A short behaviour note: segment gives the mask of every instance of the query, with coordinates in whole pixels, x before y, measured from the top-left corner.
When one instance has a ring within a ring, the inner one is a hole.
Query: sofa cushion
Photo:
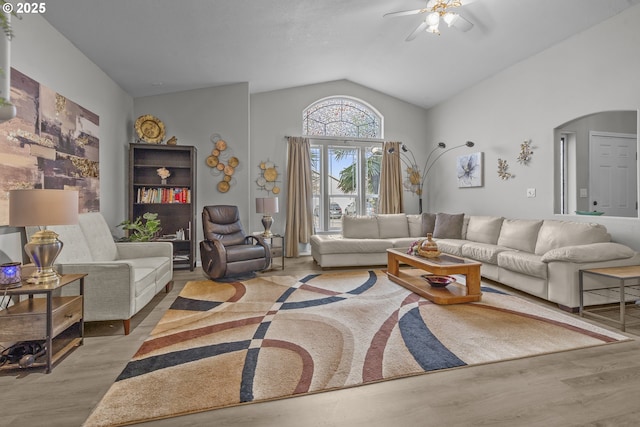
[[[312,246],[316,249],[319,254],[339,254],[362,253],[371,253],[386,252],[386,249],[392,248],[393,245],[390,239],[367,239],[345,238],[339,235],[314,235],[311,239]]]
[[[610,236],[603,225],[592,223],[582,223],[569,221],[551,220],[544,220],[544,221],[539,231],[535,251],[535,255],[542,255],[550,250],[566,246],[574,246],[594,243],[609,242]]]
[[[386,239],[392,244],[393,248],[406,248],[408,249],[411,245],[413,243],[417,240],[420,240],[413,237],[408,237],[404,238],[392,238]]]
[[[466,237],[468,226],[469,220],[469,216],[465,215],[463,219],[462,231],[461,235],[461,239],[465,239],[466,241]]]
[[[498,245],[533,253],[535,250],[539,230],[543,222],[542,220],[505,219],[502,224],[499,237],[497,243]]]
[[[59,239],[63,244],[63,248],[55,262],[57,264],[62,264],[92,262],[91,251],[79,225],[75,224],[76,225],[52,226],[47,228],[57,233]]]
[[[464,218],[464,214],[455,214],[437,213],[434,228],[433,237],[447,239],[462,239],[462,229]]]
[[[354,216],[344,215],[342,218],[342,233],[345,238],[353,238],[357,239],[370,238],[374,239],[379,238],[378,219],[373,216]]]
[[[436,242],[440,251],[449,254],[458,256],[462,256],[462,247],[470,241],[459,239],[438,239]]]
[[[497,257],[499,253],[510,250],[509,248],[498,246],[493,244],[474,242],[468,242],[461,247],[462,256],[468,258],[485,263],[497,264]]]
[[[503,220],[503,217],[483,216],[471,216],[470,215],[466,233],[466,239],[475,242],[495,245],[498,240]]]
[[[97,212],[79,214],[79,224],[86,239],[93,261],[112,261],[117,259],[117,248],[109,228],[103,216]]]
[[[422,216],[424,215],[418,214],[411,214],[407,215],[407,219],[409,231],[409,237],[421,237],[426,235],[423,233]]]
[[[546,263],[542,262],[540,256],[531,253],[516,251],[505,251],[498,254],[497,261],[499,267],[511,271],[543,279],[547,279],[548,272]]]
[[[608,261],[618,259],[624,259],[634,257],[635,251],[624,245],[607,241],[606,243],[597,243],[585,245],[569,246],[553,249],[542,255],[541,260],[544,262],[549,262],[556,261],[582,263]]]
[[[381,214],[377,215],[378,232],[380,238],[394,238],[409,237],[409,228],[406,214],[402,213],[400,214]]]

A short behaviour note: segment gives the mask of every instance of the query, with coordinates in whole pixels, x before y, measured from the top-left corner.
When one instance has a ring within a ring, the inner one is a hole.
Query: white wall
[[[122,196],[126,187],[127,163],[125,144],[131,138],[133,126],[131,119],[133,112],[133,99],[126,93],[43,18],[37,15],[23,15],[21,19],[12,19],[15,36],[11,46],[11,63],[13,67],[71,100],[97,114],[100,119],[100,209],[115,234],[119,231],[114,226],[126,217],[126,199]],[[0,253],[11,254],[21,253],[20,248],[16,251],[15,229],[0,226]]]
[[[252,169],[252,164],[246,161],[249,157],[249,95],[247,82],[230,85],[194,90],[162,95],[137,98],[133,101],[135,117],[147,114],[154,115],[164,122],[166,130],[166,139],[176,135],[179,145],[191,145],[197,148],[196,230],[198,242],[203,238],[201,215],[204,206],[216,204],[238,205],[243,225],[249,223],[249,213],[255,211],[255,205],[250,203],[249,193],[250,187],[249,175]],[[233,176],[235,181],[228,193],[220,193],[217,189],[217,184],[222,180],[222,175],[214,176],[206,163],[206,159],[215,147],[210,138],[213,133],[219,134],[228,144],[227,150],[232,152],[241,161]],[[245,226],[247,232],[252,231]]]
[[[458,189],[455,174],[455,159],[459,152],[455,151],[442,158],[431,173],[426,196],[428,209],[449,212],[464,212],[477,215],[502,215],[506,217],[533,218],[546,218],[554,216],[554,156],[553,129],[575,118],[600,111],[637,110],[640,105],[640,59],[637,48],[640,43],[640,6],[634,6],[621,14],[515,65],[429,110],[427,114],[428,140],[459,141],[470,140],[475,141],[477,150],[485,153],[484,188]],[[602,222],[608,227],[614,239],[640,249],[640,220],[570,216],[573,220]],[[534,155],[529,166],[518,165],[516,159],[521,141],[532,139]],[[504,181],[497,177],[497,158],[507,159],[515,178]],[[526,198],[526,188],[537,188],[537,198]]]
[[[258,189],[255,181],[259,176],[259,163],[268,158],[276,164],[283,181],[283,189],[279,197],[280,213],[274,216],[274,224],[271,229],[275,232],[283,232],[285,227],[286,193],[286,167],[287,145],[285,136],[298,136],[302,134],[302,112],[309,105],[321,98],[344,95],[361,99],[376,108],[384,117],[384,140],[403,141],[415,152],[419,163],[424,161],[427,157],[417,155],[424,149],[431,146],[431,141],[426,138],[427,128],[425,121],[425,110],[392,97],[346,80],[336,81],[255,94],[251,96],[251,151],[250,164],[251,198],[267,196],[266,192]],[[410,193],[405,191],[405,212],[418,212],[418,198]],[[252,230],[262,230],[261,216],[252,209]]]

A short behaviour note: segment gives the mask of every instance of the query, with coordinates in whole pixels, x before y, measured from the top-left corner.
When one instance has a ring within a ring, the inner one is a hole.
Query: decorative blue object
[[[5,288],[9,285],[20,284],[21,280],[21,262],[12,262],[10,263],[5,263],[0,265],[0,286]]]

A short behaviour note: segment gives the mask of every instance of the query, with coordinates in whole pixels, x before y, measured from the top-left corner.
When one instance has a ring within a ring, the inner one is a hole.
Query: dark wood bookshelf
[[[191,146],[131,143],[129,153],[129,181],[128,192],[129,220],[133,221],[147,212],[157,213],[160,220],[162,229],[157,240],[172,242],[174,250],[174,268],[189,268],[192,272],[195,267],[196,241],[196,148]],[[163,167],[168,169],[171,174],[164,183],[156,170]],[[176,235],[180,229],[184,231],[184,239],[177,239]]]

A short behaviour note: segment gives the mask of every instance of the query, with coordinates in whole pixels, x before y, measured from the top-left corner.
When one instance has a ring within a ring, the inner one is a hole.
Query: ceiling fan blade
[[[430,10],[428,9],[422,8],[424,9],[419,9],[403,11],[393,12],[387,13],[383,15],[384,18],[389,17],[398,17],[403,16],[414,15],[426,12]]]
[[[420,25],[404,40],[406,41],[410,41],[416,38],[417,35],[421,32],[425,30],[428,25],[427,21],[422,21]]]
[[[469,31],[474,25],[469,21],[460,15],[456,14],[455,18],[452,21],[448,26],[453,27],[463,32]]]

